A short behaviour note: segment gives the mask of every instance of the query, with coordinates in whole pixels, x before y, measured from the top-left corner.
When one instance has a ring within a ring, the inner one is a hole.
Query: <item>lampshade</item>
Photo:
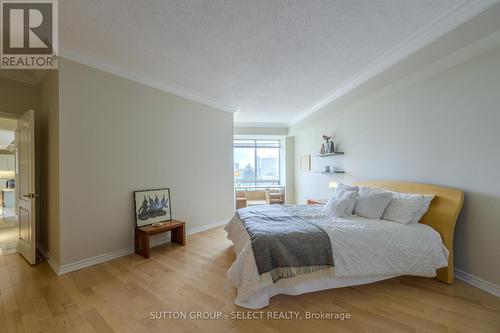
[[[337,188],[337,182],[335,181],[330,181],[329,184],[329,188]]]
[[[15,177],[15,171],[0,171],[0,179],[14,179]]]

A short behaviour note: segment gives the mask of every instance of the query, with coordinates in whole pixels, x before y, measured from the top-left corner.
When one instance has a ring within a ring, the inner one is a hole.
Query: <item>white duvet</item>
[[[285,206],[296,214],[322,227],[328,234],[331,242],[335,267],[305,276],[300,276],[289,279],[282,279],[286,284],[300,283],[303,279],[333,277],[349,277],[353,278],[385,276],[410,275],[432,277],[436,275],[436,269],[447,266],[449,252],[443,244],[439,233],[429,226],[420,223],[405,225],[384,220],[371,220],[355,216],[340,218],[333,218],[321,212],[321,205],[304,205],[300,206]],[[266,288],[270,287],[273,283],[268,273],[259,276],[249,236],[241,220],[235,215],[225,228],[228,233],[228,237],[234,244],[237,258],[228,271],[229,280],[238,288],[237,304],[253,297]]]

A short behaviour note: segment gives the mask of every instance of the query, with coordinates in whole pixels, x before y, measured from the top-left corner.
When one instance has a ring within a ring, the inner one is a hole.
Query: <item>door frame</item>
[[[20,116],[26,112],[33,110],[35,113],[35,126],[34,130],[35,134],[35,161],[38,157],[38,135],[36,117],[36,109],[31,108],[26,110],[21,114],[17,114],[4,111],[0,109],[0,118],[3,118],[19,120]],[[39,199],[34,202],[36,206],[35,211],[35,246],[37,250],[39,247],[39,229],[40,231],[39,220],[40,213],[39,210]],[[19,185],[18,175],[18,171],[19,163],[16,152],[15,168],[16,172],[15,202],[16,212],[18,216],[19,196],[19,190],[18,183]],[[39,167],[35,165],[35,183],[38,190],[39,193]],[[18,143],[17,133],[16,129],[16,147]],[[18,248],[15,252],[19,253]]]

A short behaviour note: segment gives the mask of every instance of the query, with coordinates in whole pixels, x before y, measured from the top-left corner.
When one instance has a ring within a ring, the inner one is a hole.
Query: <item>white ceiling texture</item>
[[[196,0],[176,1],[154,0],[59,0],[61,48],[61,56],[228,111],[235,111],[235,122],[292,124],[394,64],[494,4],[496,0],[272,0]]]

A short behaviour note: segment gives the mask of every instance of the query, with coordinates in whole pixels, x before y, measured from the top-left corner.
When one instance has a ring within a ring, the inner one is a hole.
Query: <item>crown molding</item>
[[[462,3],[453,8],[425,26],[365,67],[339,85],[338,87],[300,114],[294,117],[288,124],[290,127],[302,121],[330,103],[361,85],[425,46],[486,10],[499,2],[499,0],[474,0]]]
[[[83,54],[83,53],[69,48],[65,48],[60,51],[61,57],[114,75],[132,81],[187,99],[216,109],[234,114],[235,112],[240,111],[238,107],[220,102],[183,87],[159,80],[143,73],[138,72],[131,69],[124,69],[114,65]]]
[[[257,122],[234,122],[233,126],[236,128],[251,128],[255,127],[260,128],[288,128],[288,125],[285,123],[277,123]]]

